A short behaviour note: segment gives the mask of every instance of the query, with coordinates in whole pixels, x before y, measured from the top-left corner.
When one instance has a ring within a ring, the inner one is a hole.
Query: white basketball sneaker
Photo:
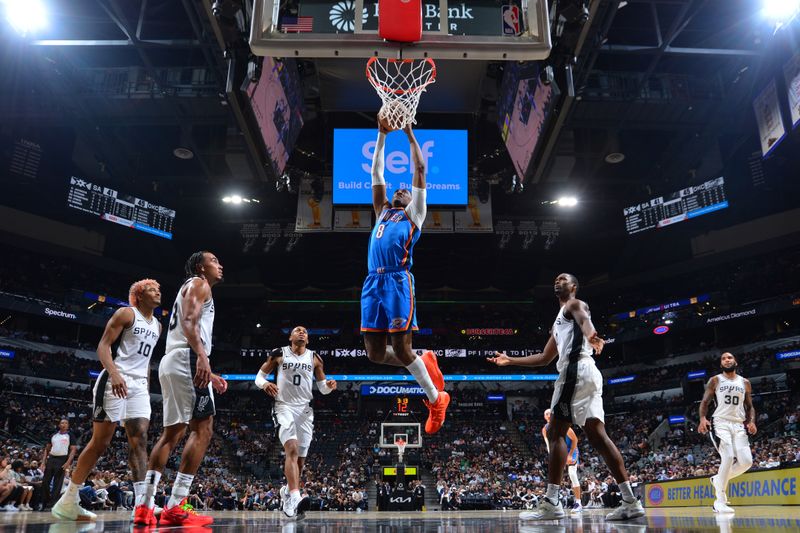
[[[626,520],[643,516],[645,515],[645,511],[638,499],[633,502],[626,502],[623,500],[619,507],[618,507],[606,515],[606,520],[612,521],[617,520]]]
[[[63,497],[51,508],[51,514],[55,517],[62,520],[77,521],[96,521],[97,515],[83,508],[76,501],[68,502]]]
[[[573,513],[582,513],[583,511],[583,507],[581,503],[577,501],[576,501],[571,509],[572,514]]]
[[[565,512],[560,500],[557,505],[552,504],[545,496],[540,502],[535,511],[524,512],[520,513],[519,518],[521,520],[553,520],[560,519],[565,517]]]
[[[293,518],[302,519],[310,506],[310,499],[306,494],[298,497],[292,497],[290,494],[283,503],[282,510],[285,516],[289,518]]]
[[[289,490],[287,486],[281,486],[280,490],[279,491],[279,495],[282,502],[285,502],[289,497]]]
[[[713,509],[715,513],[724,513],[726,514],[731,513],[735,513],[735,510],[731,507],[724,501],[716,500],[713,505]]]

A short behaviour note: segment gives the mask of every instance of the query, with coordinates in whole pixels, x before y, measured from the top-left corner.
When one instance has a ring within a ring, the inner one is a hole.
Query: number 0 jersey
[[[738,375],[732,379],[728,379],[723,373],[717,376],[717,384],[715,392],[716,400],[716,407],[712,417],[715,419],[720,419],[734,422],[743,423],[746,418],[744,403],[746,389],[743,377]]]
[[[307,348],[302,355],[295,354],[291,349],[290,345],[272,351],[271,357],[281,357],[282,361],[277,370],[277,382],[278,394],[276,398],[276,404],[301,405],[308,405],[313,397],[314,365],[314,352]]]
[[[178,292],[172,311],[166,343],[166,353],[181,349],[191,349],[183,329],[182,320],[184,316],[184,312],[182,308],[182,293],[194,279],[202,279],[198,277],[193,277],[186,280]],[[210,357],[212,350],[212,339],[214,316],[214,298],[210,298],[204,302],[199,323],[201,341],[206,350],[207,355]]]
[[[123,329],[119,339],[119,344],[114,355],[114,363],[121,374],[138,378],[148,377],[150,362],[153,350],[161,334],[161,325],[154,315],[149,322],[136,307],[131,307],[134,313],[134,321],[131,326]]]

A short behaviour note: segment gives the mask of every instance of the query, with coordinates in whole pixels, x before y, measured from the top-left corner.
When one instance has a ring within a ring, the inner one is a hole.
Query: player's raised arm
[[[414,169],[412,183],[412,187],[425,190],[426,186],[426,171],[425,162],[422,153],[410,124],[403,128],[403,130],[406,134],[410,145],[411,156]]]
[[[386,135],[389,131],[379,122],[379,131],[373,155],[372,166],[372,185],[373,207],[377,218],[389,203],[386,194],[386,187],[384,175],[384,151]]]
[[[318,388],[322,394],[326,395],[337,389],[337,384],[335,380],[327,380],[325,374],[322,360],[315,352],[314,357],[314,374],[316,383]]]

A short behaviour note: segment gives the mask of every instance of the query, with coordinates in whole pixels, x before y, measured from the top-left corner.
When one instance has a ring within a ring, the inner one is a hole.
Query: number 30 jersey
[[[281,357],[282,361],[277,370],[277,382],[278,394],[276,398],[276,403],[292,405],[307,405],[311,402],[313,395],[313,389],[314,351],[307,349],[300,356],[292,352],[290,345],[272,351],[271,357]]]
[[[738,375],[732,379],[726,378],[724,374],[717,375],[717,384],[715,393],[716,397],[716,408],[713,414],[713,419],[720,419],[733,422],[743,423],[746,418],[744,403],[745,393],[745,385],[744,378]]]
[[[148,322],[136,307],[131,307],[134,313],[134,323],[129,327],[124,329],[119,339],[119,345],[114,356],[114,363],[119,372],[127,376],[138,378],[144,378],[148,377],[150,361],[153,351],[161,333],[161,325],[154,315]]]

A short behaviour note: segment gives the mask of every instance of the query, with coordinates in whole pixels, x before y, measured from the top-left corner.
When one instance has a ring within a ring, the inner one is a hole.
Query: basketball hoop
[[[398,437],[400,438],[395,438],[395,445],[398,450],[399,459],[398,463],[402,463],[403,459],[404,452],[407,444],[407,442],[404,438]]]
[[[410,124],[415,124],[415,114],[421,95],[431,83],[435,83],[436,75],[436,65],[432,58],[418,60],[370,57],[366,66],[366,76],[368,80],[375,89],[383,104],[378,114],[379,118],[386,120],[392,129],[401,129]]]

